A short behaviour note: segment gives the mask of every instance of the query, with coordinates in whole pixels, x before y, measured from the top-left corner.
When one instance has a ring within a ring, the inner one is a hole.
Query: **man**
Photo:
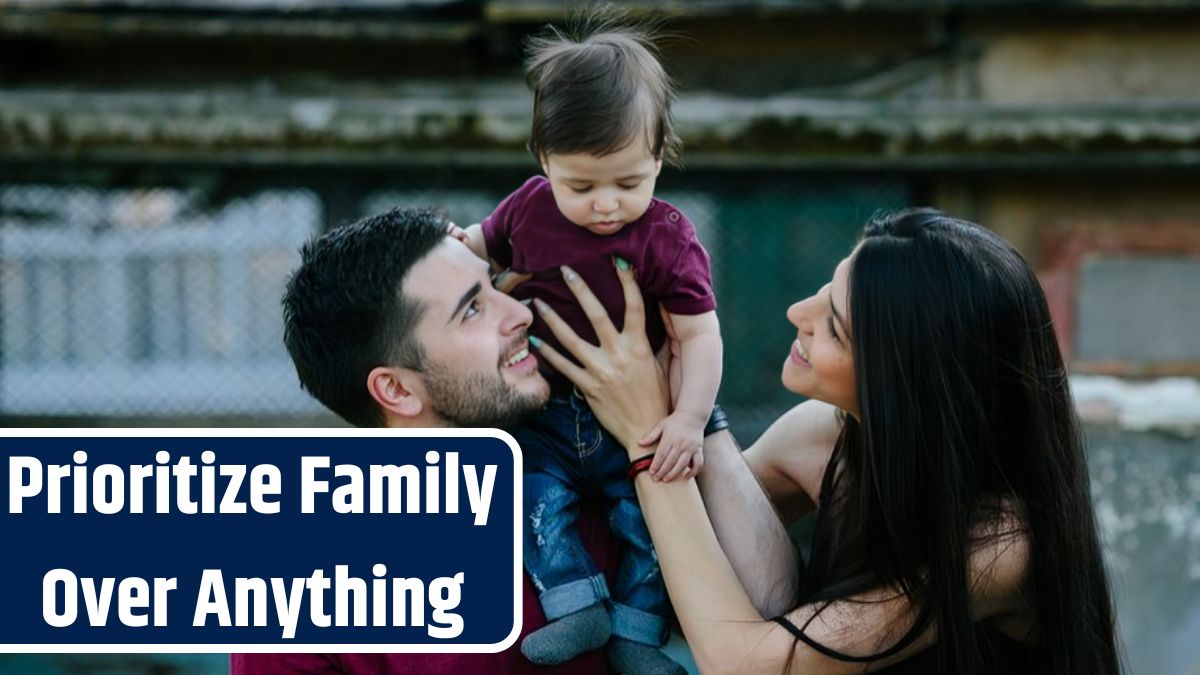
[[[450,223],[426,211],[394,210],[329,232],[304,246],[301,267],[290,281],[284,298],[285,340],[303,386],[326,406],[356,426],[414,427],[507,425],[536,411],[548,398],[548,386],[539,374],[525,334],[533,318],[528,308],[492,287],[487,265],[447,233]],[[756,608],[771,617],[791,608],[799,563],[779,519],[744,520],[742,514],[771,507],[727,428],[705,436],[705,469],[697,479],[716,533]],[[231,675],[282,675],[289,673],[332,675],[387,675],[437,673],[605,673],[603,653],[595,650],[554,669],[533,665],[514,647],[500,654],[324,654],[232,655]],[[580,537],[603,571],[615,571],[618,561],[599,511],[580,514]],[[525,578],[522,638],[546,623],[531,582]],[[784,561],[780,569],[764,569],[759,558],[768,550],[784,552],[766,559]]]
[[[285,341],[303,387],[335,413],[356,426],[410,428],[433,427],[496,427],[515,423],[539,409],[548,399],[549,387],[539,372],[526,335],[533,318],[528,308],[492,287],[488,266],[448,233],[449,223],[432,212],[396,209],[331,231],[309,242],[302,251],[302,263],[289,282],[284,298]],[[530,664],[515,647],[498,654],[286,654],[232,655],[232,675],[282,675],[286,673],[414,674],[425,673],[605,673],[603,653],[597,650],[552,670]],[[604,569],[614,571],[617,561],[601,519],[581,519],[580,536]],[[522,636],[546,624],[534,589],[526,577]]]
[[[290,281],[284,298],[285,340],[304,389],[353,425],[394,427],[499,426],[514,423],[541,408],[550,392],[528,347],[527,330],[533,318],[530,309],[491,287],[488,266],[446,233],[449,223],[431,212],[397,209],[332,231],[308,243],[302,251],[303,262]]]

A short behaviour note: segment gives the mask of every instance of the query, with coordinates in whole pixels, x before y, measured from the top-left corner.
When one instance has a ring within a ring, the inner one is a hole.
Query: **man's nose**
[[[506,310],[502,322],[501,329],[503,334],[510,334],[526,330],[532,324],[533,318],[533,314],[529,307],[521,302],[514,299],[509,296],[505,295],[504,305]]]

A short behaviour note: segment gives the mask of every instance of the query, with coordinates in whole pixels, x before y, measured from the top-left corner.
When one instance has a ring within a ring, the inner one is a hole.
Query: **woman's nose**
[[[786,313],[788,320],[799,329],[805,330],[809,322],[806,313],[806,301],[800,301],[791,305],[788,309]]]
[[[800,303],[797,302],[793,304],[787,309],[786,314],[788,321],[794,325],[799,326],[800,318]]]

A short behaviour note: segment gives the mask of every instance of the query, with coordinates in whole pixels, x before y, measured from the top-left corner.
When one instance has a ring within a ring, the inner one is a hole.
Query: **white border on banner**
[[[522,482],[522,454],[516,441],[507,431],[491,428],[419,429],[303,428],[11,428],[0,430],[0,438],[108,438],[112,437],[219,438],[246,437],[269,438],[342,438],[349,437],[372,438],[493,438],[503,441],[511,450],[514,462],[513,495],[514,568],[513,589],[513,629],[501,642],[488,644],[320,644],[298,643],[243,644],[59,644],[0,644],[0,653],[65,653],[78,654],[133,653],[141,654],[168,653],[499,653],[514,645],[522,628],[522,586],[523,580],[522,521],[523,513]]]

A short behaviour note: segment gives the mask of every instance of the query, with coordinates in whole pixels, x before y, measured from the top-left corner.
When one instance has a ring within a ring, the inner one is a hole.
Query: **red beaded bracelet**
[[[632,480],[640,473],[649,469],[652,463],[654,457],[654,453],[652,453],[638,458],[631,461],[627,474],[630,480]]]

